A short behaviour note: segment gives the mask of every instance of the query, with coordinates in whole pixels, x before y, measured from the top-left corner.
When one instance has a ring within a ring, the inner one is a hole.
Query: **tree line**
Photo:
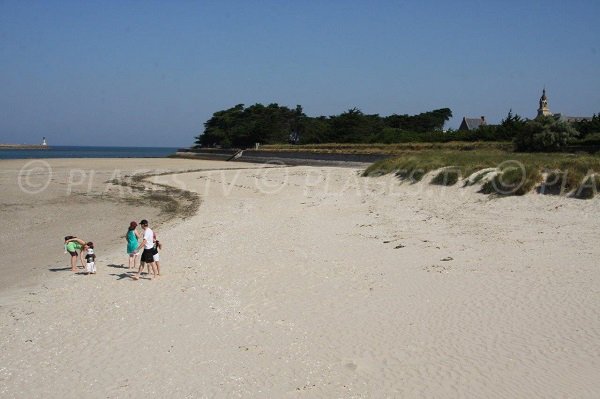
[[[515,114],[510,110],[506,118],[498,125],[482,125],[476,130],[469,132],[460,132],[459,137],[468,141],[512,141],[515,151],[540,152],[562,151],[574,145],[583,147],[600,145],[600,114],[594,115],[591,120],[585,120],[577,122],[568,122],[551,116],[539,117],[529,120]]]
[[[246,107],[242,103],[228,109],[215,112],[209,120],[204,123],[204,132],[196,137],[195,145],[206,147],[245,148],[253,147],[255,143],[268,144],[369,143],[442,142],[455,141],[513,141],[516,151],[558,151],[571,144],[585,145],[589,144],[600,145],[600,114],[594,115],[591,121],[569,123],[549,117],[528,120],[510,111],[499,125],[482,125],[477,130],[467,131],[443,131],[443,126],[452,116],[452,111],[447,107],[414,115],[398,114],[383,116],[376,114],[365,114],[357,108],[350,109],[338,115],[310,117],[304,113],[301,105],[297,105],[294,109],[274,103],[269,105],[257,104]]]
[[[268,144],[281,144],[285,143],[304,144],[329,143],[390,143],[408,141],[415,141],[417,135],[435,132],[442,134],[443,124],[453,116],[449,107],[413,115],[393,115],[385,117],[375,114],[365,114],[356,107],[338,115],[313,117],[306,116],[300,104],[293,109],[275,104],[256,104],[246,107],[242,103],[231,108],[215,112],[204,125],[204,132],[196,138],[196,145],[244,148],[254,146],[255,143]]]

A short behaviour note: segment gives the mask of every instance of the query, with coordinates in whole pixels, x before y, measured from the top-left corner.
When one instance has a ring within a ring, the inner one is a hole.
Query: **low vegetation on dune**
[[[524,195],[530,191],[542,180],[542,176],[538,167],[530,165],[523,164],[523,167],[513,165],[506,167],[500,167],[497,173],[494,174],[491,179],[487,180],[482,186],[480,192],[487,194],[512,195]]]
[[[416,151],[433,150],[450,150],[463,151],[486,150],[501,150],[508,151],[512,149],[513,145],[509,142],[469,142],[451,141],[449,142],[416,142],[406,143],[384,144],[333,143],[319,144],[296,145],[288,144],[275,144],[260,146],[260,150],[267,151],[303,152],[322,153],[335,153],[348,154],[352,153],[363,154],[371,154],[402,155]]]
[[[436,174],[431,181],[431,184],[447,186],[452,186],[456,184],[462,177],[460,169],[455,167],[448,167],[440,169],[437,174]]]
[[[479,149],[475,151],[460,151],[448,149],[411,152],[377,162],[365,170],[363,176],[378,176],[393,173],[401,179],[413,182],[421,181],[426,174],[437,171],[431,180],[431,184],[446,185],[454,185],[460,180],[464,180],[463,186],[482,183],[481,193],[504,195],[523,195],[537,188],[538,192],[546,194],[569,195],[578,198],[592,198],[600,189],[600,155],[577,155],[561,153],[516,153],[494,149]]]

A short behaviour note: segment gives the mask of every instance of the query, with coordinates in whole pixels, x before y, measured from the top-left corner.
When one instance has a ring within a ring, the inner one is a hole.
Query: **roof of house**
[[[555,118],[560,121],[571,122],[591,121],[592,117],[569,116],[568,116],[560,114],[562,113],[553,114]]]
[[[470,130],[474,130],[478,129],[481,125],[485,125],[486,124],[484,119],[480,118],[471,118],[463,117],[463,121],[468,129]]]

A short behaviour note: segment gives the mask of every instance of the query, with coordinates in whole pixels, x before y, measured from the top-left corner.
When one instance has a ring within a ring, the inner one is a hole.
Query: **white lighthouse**
[[[47,146],[47,142],[45,137],[43,137],[42,142],[41,146],[42,145],[43,146]]]

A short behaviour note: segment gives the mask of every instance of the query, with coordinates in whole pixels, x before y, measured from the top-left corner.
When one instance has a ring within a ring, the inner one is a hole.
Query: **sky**
[[[318,1],[314,0],[230,1],[0,1],[0,143],[39,143],[44,135],[51,145],[161,146],[183,147],[192,145],[213,113],[239,104],[272,103],[294,107],[300,103],[308,116],[335,115],[355,107],[369,114],[416,114],[448,106],[454,115],[445,127],[457,129],[463,117],[485,116],[489,123],[499,123],[510,110],[526,118],[535,117],[542,88],[546,88],[551,111],[574,116],[590,116],[600,110],[600,1],[460,1]]]

